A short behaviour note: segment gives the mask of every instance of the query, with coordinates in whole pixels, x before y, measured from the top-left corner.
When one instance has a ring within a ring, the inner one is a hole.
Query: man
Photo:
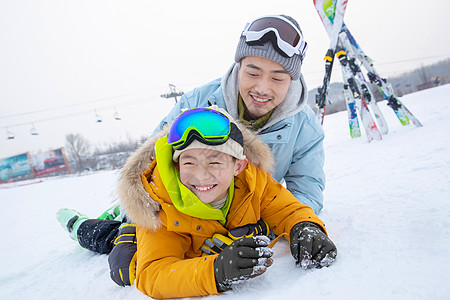
[[[323,191],[325,183],[325,176],[323,170],[324,155],[323,144],[324,133],[313,112],[307,105],[307,87],[301,72],[301,67],[307,47],[298,24],[293,18],[283,15],[261,17],[246,25],[240,37],[235,56],[235,62],[223,77],[185,94],[162,121],[155,132],[159,131],[166,124],[170,124],[185,108],[206,107],[214,104],[228,111],[231,116],[249,126],[271,148],[276,161],[276,166],[272,174],[277,181],[285,183],[287,188],[302,203],[311,207],[318,214],[323,206]]]
[[[282,15],[260,17],[247,25],[242,33],[235,53],[235,62],[221,79],[217,79],[182,96],[180,100],[160,123],[155,130],[154,135],[166,125],[171,123],[183,110],[198,107],[207,107],[215,105],[226,110],[232,118],[245,124],[259,136],[271,149],[275,159],[275,166],[272,176],[280,183],[285,182],[287,189],[302,203],[312,208],[316,214],[320,212],[323,206],[322,192],[325,184],[325,176],[323,170],[324,155],[323,144],[324,133],[312,110],[307,105],[307,87],[301,72],[301,67],[307,47],[298,24],[292,17]],[[78,241],[84,240],[83,233],[88,233],[89,242],[82,246],[96,252],[99,247],[111,252],[109,258],[111,276],[116,283],[124,286],[133,284],[134,278],[136,242],[135,235],[135,227],[124,222],[109,220],[86,221],[87,217],[73,210],[61,209],[57,217],[59,221]],[[88,225],[90,230],[74,230],[73,228],[84,227]]]

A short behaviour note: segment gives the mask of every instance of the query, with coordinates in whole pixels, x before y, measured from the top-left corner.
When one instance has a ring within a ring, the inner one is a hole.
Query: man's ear
[[[236,176],[240,174],[244,169],[246,166],[248,162],[248,159],[246,158],[242,160],[238,159],[236,159],[235,169],[234,176]]]

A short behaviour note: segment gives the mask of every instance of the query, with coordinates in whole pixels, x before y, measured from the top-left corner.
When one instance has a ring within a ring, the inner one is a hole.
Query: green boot
[[[65,208],[62,208],[57,212],[56,217],[62,227],[68,231],[70,236],[73,240],[78,241],[77,231],[81,224],[88,219],[88,217],[74,210]]]
[[[114,220],[118,217],[120,216],[120,206],[121,205],[117,204],[108,209],[101,215],[96,219],[110,220]]]

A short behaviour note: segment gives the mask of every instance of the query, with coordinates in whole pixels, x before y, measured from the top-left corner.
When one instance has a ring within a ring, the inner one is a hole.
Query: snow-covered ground
[[[424,125],[421,129],[410,125],[403,128],[384,101],[379,104],[389,124],[390,132],[382,140],[369,143],[365,138],[351,139],[348,132],[346,111],[325,117],[327,187],[325,193],[325,207],[320,216],[327,225],[330,236],[338,248],[338,258],[332,266],[324,269],[307,271],[295,267],[287,242],[283,240],[276,245],[274,264],[264,275],[249,281],[234,290],[217,297],[226,299],[450,299],[450,286],[447,281],[450,264],[450,95],[450,84],[405,96],[402,100]],[[115,285],[109,277],[107,256],[95,254],[79,247],[60,226],[55,217],[57,210],[62,207],[75,208],[95,218],[114,200],[114,189],[118,171],[108,171],[84,176],[71,176],[46,180],[33,184],[0,189],[2,209],[0,221],[0,299],[149,299],[133,287],[122,288]]]

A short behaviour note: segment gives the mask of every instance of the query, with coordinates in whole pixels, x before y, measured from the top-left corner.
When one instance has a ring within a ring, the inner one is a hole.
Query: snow
[[[329,235],[338,247],[338,257],[331,267],[306,271],[296,267],[286,241],[282,239],[274,248],[274,263],[265,274],[242,284],[221,296],[210,296],[206,298],[238,299],[450,299],[450,286],[446,280],[450,263],[450,160],[448,152],[450,148],[450,113],[449,104],[450,84],[404,96],[402,100],[424,125],[423,127],[401,126],[391,109],[383,102],[379,103],[391,130],[381,141],[367,142],[366,138],[351,139],[348,132],[346,111],[326,116],[324,124],[325,132],[327,187],[325,191],[325,207],[320,216],[327,226]],[[118,171],[105,171],[82,176],[70,176],[39,181],[28,181],[26,185],[0,185],[0,196],[3,206],[0,230],[1,241],[0,252],[0,287],[2,299],[149,299],[134,287],[120,288],[110,279],[106,255],[95,254],[78,246],[61,227],[54,216],[60,207],[74,208],[92,217],[100,215],[115,198],[114,187],[118,177]]]

